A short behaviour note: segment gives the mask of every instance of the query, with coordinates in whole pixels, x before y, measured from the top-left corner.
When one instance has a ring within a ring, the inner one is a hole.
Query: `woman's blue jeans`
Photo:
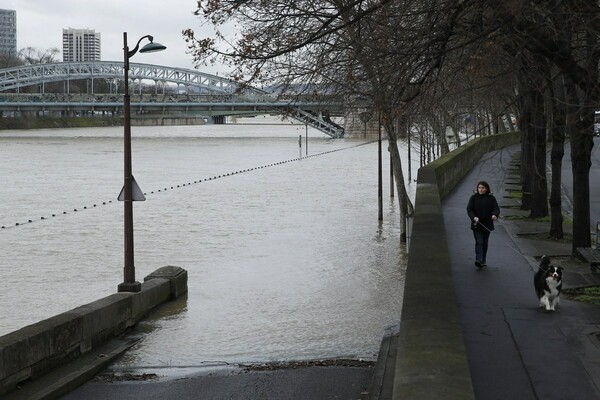
[[[490,232],[484,231],[473,230],[475,241],[475,248],[476,260],[484,264],[486,263],[486,257],[488,248],[488,244]]]

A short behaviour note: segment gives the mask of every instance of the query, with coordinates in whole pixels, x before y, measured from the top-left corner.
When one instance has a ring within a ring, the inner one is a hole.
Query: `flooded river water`
[[[384,178],[384,222],[377,222],[377,143],[362,140],[332,139],[309,129],[309,156],[299,160],[298,135],[305,135],[304,125],[204,125],[206,126],[133,127],[133,174],[148,200],[134,203],[135,259],[137,281],[165,264],[179,266],[189,271],[189,295],[162,308],[141,326],[143,339],[120,362],[122,366],[155,367],[196,366],[213,362],[241,362],[346,357],[375,359],[384,329],[399,322],[406,254],[399,242],[397,201],[389,197],[389,178]],[[123,278],[123,206],[116,199],[123,183],[123,151],[122,128],[108,128],[0,131],[0,297],[0,335],[114,293]],[[384,151],[384,172],[389,170],[388,154]]]

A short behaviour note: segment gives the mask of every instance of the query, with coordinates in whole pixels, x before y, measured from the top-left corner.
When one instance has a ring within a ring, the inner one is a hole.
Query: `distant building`
[[[16,10],[10,10],[0,9],[0,55],[9,56],[17,56],[17,43],[16,20]]]
[[[101,58],[101,34],[89,29],[79,29],[69,28],[67,29],[63,29],[63,62],[95,61],[99,61]]]

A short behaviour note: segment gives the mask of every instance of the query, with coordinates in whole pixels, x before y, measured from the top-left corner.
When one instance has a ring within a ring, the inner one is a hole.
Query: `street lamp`
[[[129,59],[138,52],[139,46],[142,40],[147,38],[150,42],[140,49],[140,53],[160,51],[167,48],[163,45],[153,42],[153,37],[149,34],[139,39],[134,49],[130,51],[127,42],[127,33],[123,32],[124,52],[124,162],[124,186],[118,199],[124,201],[124,282],[118,285],[118,292],[140,292],[142,283],[135,281],[134,252],[133,227],[133,201],[138,200],[143,200],[143,194],[138,198],[134,199],[133,193],[135,184],[136,192],[141,192],[135,183],[132,173],[131,150],[131,125],[129,85],[128,81],[129,69]]]

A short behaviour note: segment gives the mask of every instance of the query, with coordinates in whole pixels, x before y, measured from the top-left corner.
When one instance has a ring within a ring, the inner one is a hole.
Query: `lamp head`
[[[139,50],[142,53],[155,52],[165,50],[166,46],[153,42],[153,36],[149,35],[146,35],[140,38],[133,49],[129,50],[127,43],[127,34],[128,33],[124,32],[124,50],[126,51],[125,56],[126,61],[138,52],[139,47],[142,40],[147,39],[151,42],[146,44],[143,48]]]
[[[142,47],[139,51],[141,53],[147,53],[161,51],[166,49],[166,46],[163,45],[158,43],[154,43],[153,41],[153,37],[151,36],[148,38],[151,42]]]

